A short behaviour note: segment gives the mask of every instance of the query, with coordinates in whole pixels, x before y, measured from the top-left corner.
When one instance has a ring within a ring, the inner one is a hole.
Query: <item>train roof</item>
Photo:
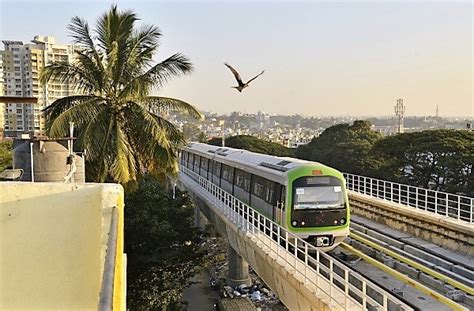
[[[202,143],[192,142],[185,149],[195,152],[211,159],[215,159],[235,167],[257,172],[267,176],[262,176],[271,179],[281,181],[280,178],[286,175],[286,172],[294,168],[295,168],[307,165],[312,165],[325,166],[319,163],[287,157],[280,157],[256,153],[244,150],[227,147],[220,147]]]

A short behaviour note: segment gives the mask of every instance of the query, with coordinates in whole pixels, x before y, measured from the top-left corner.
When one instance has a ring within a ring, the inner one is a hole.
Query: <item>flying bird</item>
[[[234,88],[238,90],[240,92],[242,92],[242,90],[249,86],[250,81],[251,82],[264,73],[264,69],[263,71],[245,83],[242,80],[239,73],[230,65],[226,63],[224,63],[230,70],[233,74],[236,80],[237,80],[238,86],[234,86],[231,88]]]

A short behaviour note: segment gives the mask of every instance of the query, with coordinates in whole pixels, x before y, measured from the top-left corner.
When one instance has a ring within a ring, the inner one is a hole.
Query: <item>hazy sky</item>
[[[222,112],[238,111],[255,112],[259,110],[272,113],[313,115],[391,115],[397,98],[405,99],[406,115],[434,115],[437,104],[442,116],[474,116],[473,79],[473,2],[418,2],[413,1],[393,2],[318,2],[222,1],[218,2],[94,1],[12,1],[0,0],[0,39],[31,40],[35,34],[54,35],[59,43],[70,42],[66,28],[71,17],[77,15],[85,18],[92,24],[113,3],[118,3],[120,8],[134,10],[145,23],[158,25],[163,33],[161,50],[155,59],[163,59],[176,52],[182,52],[192,60],[195,70],[191,75],[174,79],[157,94],[178,97],[188,101],[203,110]],[[231,88],[236,83],[229,70],[223,64],[224,60],[238,69],[245,81],[265,68],[265,74],[256,80],[242,94]]]

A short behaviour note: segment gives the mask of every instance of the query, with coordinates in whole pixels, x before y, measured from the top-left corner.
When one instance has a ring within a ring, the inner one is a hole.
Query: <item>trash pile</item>
[[[269,307],[280,303],[276,295],[270,290],[265,287],[260,281],[255,284],[250,286],[243,284],[233,288],[229,286],[223,286],[221,293],[221,298],[228,298],[247,297],[257,306],[264,306]]]
[[[210,271],[209,286],[215,290],[219,290],[221,299],[222,298],[232,299],[242,297],[240,298],[248,297],[256,307],[262,310],[287,310],[281,303],[275,293],[272,292],[260,279],[249,266],[250,277],[252,281],[252,285],[248,286],[244,284],[234,287],[228,286],[226,283],[227,263],[224,259]]]
[[[248,297],[257,308],[257,310],[272,310],[279,311],[288,310],[280,301],[276,295],[267,287],[253,270],[249,266],[249,272],[252,285],[248,286],[244,284],[234,287],[228,286],[226,283],[226,279],[228,264],[226,259],[227,255],[227,242],[222,237],[208,237],[205,241],[202,246],[208,250],[211,255],[212,259],[209,264],[208,269],[210,275],[209,282],[209,287],[214,290],[218,290],[221,298],[233,299],[241,297]]]

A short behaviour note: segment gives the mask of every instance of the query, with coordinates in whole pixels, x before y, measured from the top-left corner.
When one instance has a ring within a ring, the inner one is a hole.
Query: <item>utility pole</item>
[[[399,99],[398,98],[397,103],[394,107],[395,112],[397,120],[396,127],[396,133],[403,133],[404,131],[404,115],[406,107],[405,106],[403,103],[403,99]]]
[[[222,139],[221,137],[222,147],[225,147],[225,120],[222,120],[219,122],[221,126],[221,130],[222,132],[221,131]]]

